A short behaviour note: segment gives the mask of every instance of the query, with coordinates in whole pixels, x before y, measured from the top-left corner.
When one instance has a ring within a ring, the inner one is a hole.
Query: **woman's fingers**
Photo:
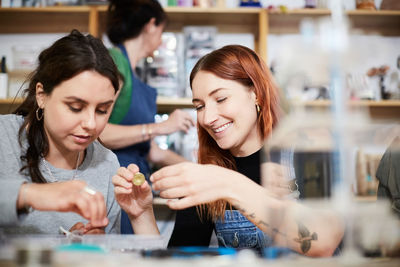
[[[104,226],[104,225],[107,220],[106,219],[106,207],[105,203],[104,198],[99,192],[94,192],[94,194],[90,191],[82,190],[80,193],[80,197],[84,200],[81,203],[80,207],[84,209],[85,209],[84,214],[88,217],[86,217],[95,227],[100,226]]]
[[[154,183],[161,179],[168,178],[173,176],[177,176],[183,173],[185,166],[190,163],[180,163],[178,164],[172,165],[164,167],[157,171],[153,173],[150,177],[150,181]]]
[[[117,175],[125,179],[130,182],[131,182],[134,176],[134,174],[128,169],[124,167],[120,167],[117,171]]]
[[[114,175],[112,178],[112,182],[115,188],[116,187],[121,187],[127,189],[131,189],[132,187],[133,186],[131,181],[128,181],[124,178],[119,175]]]
[[[139,186],[137,186],[133,187],[142,193],[149,193],[151,192],[151,188],[148,182],[147,181],[146,179],[143,184]]]
[[[75,224],[69,229],[70,232],[74,231],[78,231],[85,232],[85,224],[81,222],[79,222]]]
[[[182,198],[188,195],[187,190],[186,191],[185,187],[170,187],[172,188],[161,190],[160,193],[160,197],[168,199]]]
[[[100,227],[95,227],[97,228],[93,228],[84,233],[87,235],[92,235],[105,234],[105,232],[104,228]]]
[[[32,205],[35,209],[45,211],[74,212],[80,215],[94,224],[103,226],[108,223],[106,205],[102,194],[89,186],[84,181],[74,180],[73,181],[61,182],[49,184],[32,184],[30,187],[33,201]]]
[[[97,221],[99,224],[99,225],[103,224],[104,220],[107,216],[107,209],[106,207],[104,198],[102,194],[98,192],[97,192],[95,196],[95,199],[96,197],[98,203],[97,208],[96,214],[97,216]]]
[[[201,204],[202,204],[193,197],[192,196],[188,196],[180,199],[171,199],[167,201],[167,205],[172,209],[177,210],[185,209],[191,207]]]
[[[92,224],[90,222],[85,225],[84,226],[84,234],[90,235],[95,234],[105,234],[105,232],[104,227],[96,227]]]
[[[88,220],[90,220],[91,219],[90,208],[89,206],[90,204],[86,198],[84,197],[77,197],[75,201],[76,208],[76,212],[80,214],[83,217]]]
[[[157,178],[154,178],[152,182],[153,182],[152,185],[153,189],[158,191],[159,190],[164,190],[168,188],[173,186],[171,183],[171,178],[174,176],[162,176],[162,178],[161,178],[157,176]]]
[[[133,164],[129,164],[127,168],[131,173],[131,174],[135,174],[135,173],[139,172],[139,169],[137,165]]]
[[[132,188],[128,189],[130,188],[118,187],[114,187],[114,191],[115,195],[127,195],[132,193]]]

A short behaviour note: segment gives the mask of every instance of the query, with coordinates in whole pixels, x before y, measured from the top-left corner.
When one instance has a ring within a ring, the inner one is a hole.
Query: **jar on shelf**
[[[370,10],[376,10],[376,9],[375,5],[374,0],[356,0],[356,7],[357,9]]]
[[[317,0],[305,0],[305,8],[316,8],[317,4]]]

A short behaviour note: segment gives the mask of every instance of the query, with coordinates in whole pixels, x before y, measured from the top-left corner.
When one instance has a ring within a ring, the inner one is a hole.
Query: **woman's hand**
[[[112,181],[114,185],[114,190],[117,202],[118,202],[122,209],[126,211],[130,219],[135,234],[159,235],[159,232],[154,215],[152,203],[153,198],[151,188],[146,180],[142,185],[138,186],[133,185],[132,181],[135,173],[139,172],[139,168],[134,164],[130,164],[128,168],[122,167],[118,169],[117,174],[113,176]]]
[[[21,187],[20,194],[18,200],[18,208],[28,205],[37,210],[45,211],[74,212],[89,220],[93,227],[103,227],[108,224],[108,220],[106,216],[106,207],[103,195],[86,186],[88,185],[84,181],[75,180],[71,181],[42,184],[38,184],[34,183],[30,184],[23,184]]]
[[[289,177],[289,173],[288,172],[287,167],[283,166],[283,165],[271,162],[266,163],[261,164],[262,184],[272,196],[278,198],[284,198],[289,195],[292,191],[291,190],[292,181]]]
[[[160,196],[164,198],[170,199],[167,203],[170,208],[175,209],[183,209],[201,204],[213,202],[220,199],[224,199],[228,201],[235,197],[235,188],[245,181],[244,176],[234,171],[214,165],[203,165],[187,162],[165,167],[154,173],[150,178],[153,183],[153,190],[160,190]]]
[[[146,211],[152,210],[152,192],[150,186],[146,180],[142,185],[138,186],[133,185],[132,180],[135,173],[139,172],[139,168],[134,164],[130,164],[128,168],[122,167],[118,169],[117,174],[113,176],[112,181],[114,185],[114,190],[117,202],[118,202],[122,209],[126,211],[130,217],[136,218],[143,214]]]
[[[168,120],[161,122],[160,124],[162,127],[162,134],[166,135],[179,131],[184,131],[186,134],[189,130],[189,129],[195,125],[195,123],[193,119],[190,114],[181,110],[177,109],[172,112],[169,116]]]
[[[88,235],[101,234],[105,234],[105,231],[103,227],[95,227],[90,223],[85,224],[81,222],[78,222],[71,227],[69,231],[72,232],[76,232],[83,235],[85,234]]]

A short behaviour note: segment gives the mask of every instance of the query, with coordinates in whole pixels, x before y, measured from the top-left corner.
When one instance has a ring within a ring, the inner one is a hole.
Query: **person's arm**
[[[154,141],[152,141],[148,157],[148,160],[153,163],[161,167],[179,163],[187,161],[185,158],[178,154],[170,150],[164,150],[159,147]]]
[[[133,230],[135,234],[159,235],[159,231],[156,222],[152,205],[153,199],[151,188],[147,181],[146,181],[140,186],[133,185],[132,181],[135,173],[139,172],[139,168],[134,164],[130,164],[127,168],[123,167],[119,168],[116,175],[113,176],[112,181],[114,185],[114,191],[116,200],[121,207],[127,213],[132,225]]]
[[[9,226],[16,225],[19,221],[21,219],[19,215],[25,211],[25,210],[18,209],[17,204],[19,192],[22,184],[26,182],[26,180],[16,178],[12,179],[1,177],[0,196],[0,226]],[[1,173],[2,176],[5,173]]]
[[[104,198],[101,193],[97,192],[90,188],[88,188],[85,182],[77,180],[72,181],[42,184],[32,183],[25,183],[20,186],[16,204],[16,209],[21,210],[27,207],[31,207],[36,210],[45,211],[74,212],[80,215],[89,221],[93,227],[104,227],[108,224],[108,220],[106,216],[106,208]]]
[[[255,183],[240,173],[214,165],[202,165],[190,163],[183,163],[166,167],[154,173],[150,178],[153,183],[153,190],[160,190],[160,197],[172,199],[167,202],[171,209],[183,209],[203,203],[209,203],[221,199],[228,201],[252,222],[275,239],[276,244],[287,247],[307,256],[331,256],[343,237],[343,224],[337,215],[332,212],[310,209],[291,200],[284,200],[273,197],[269,190]]]
[[[101,140],[107,148],[112,149],[118,149],[123,148],[128,146],[146,141],[150,139],[150,137],[147,130],[142,134],[143,127],[152,127],[149,124],[143,125],[142,124],[138,125],[120,125],[108,123],[101,134],[100,137]]]
[[[326,257],[332,255],[342,239],[344,232],[344,224],[339,215],[332,211],[319,209],[319,210],[309,208],[297,202],[290,200],[280,199],[273,197],[267,189],[249,180],[243,181],[243,177],[238,177],[231,180],[230,185],[227,189],[226,195],[224,198],[234,206],[251,221],[262,230],[274,238],[275,242],[278,246],[284,246],[292,249],[304,255],[316,257]]]
[[[156,136],[163,135],[167,135],[179,131],[187,132],[195,124],[190,114],[181,110],[176,110],[170,114],[168,120],[158,123],[154,123],[134,125],[120,125],[108,123],[100,136],[100,138],[105,145],[107,147],[111,149],[118,149],[142,142],[147,141]]]

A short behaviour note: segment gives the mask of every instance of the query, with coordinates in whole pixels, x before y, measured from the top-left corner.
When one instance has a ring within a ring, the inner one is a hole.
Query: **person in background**
[[[0,153],[1,157],[0,180],[0,226],[4,233],[57,234],[60,228],[79,231],[83,234],[100,233],[120,233],[120,207],[115,199],[111,177],[118,172],[119,164],[114,153],[104,147],[96,140],[106,125],[119,88],[120,77],[117,68],[107,50],[101,41],[89,35],[85,36],[74,29],[70,34],[60,39],[40,53],[37,67],[30,77],[29,86],[25,91],[26,97],[14,114],[0,115]],[[142,209],[152,198],[150,186],[145,184],[141,200],[142,206],[138,206],[137,217],[131,217],[136,222],[142,216],[153,215],[152,209]],[[147,233],[145,227],[150,225],[147,218],[147,225],[137,227],[139,233]]]
[[[377,193],[378,199],[386,199],[390,201],[392,209],[394,213],[400,219],[400,166],[400,136],[396,136],[382,157],[377,170],[376,175],[379,182]]]
[[[160,196],[169,199],[168,207],[178,210],[174,229],[169,243],[169,247],[184,246],[209,246],[211,234],[215,230],[219,245],[225,247],[262,249],[273,245],[287,248],[308,256],[331,256],[343,238],[343,222],[336,214],[327,210],[317,210],[308,208],[291,198],[283,197],[289,194],[288,183],[280,173],[279,166],[272,166],[269,171],[264,166],[270,181],[267,187],[261,186],[260,159],[264,143],[278,122],[280,112],[278,100],[278,90],[267,67],[256,53],[250,49],[239,45],[229,45],[214,51],[200,59],[191,72],[190,80],[193,96],[192,100],[197,112],[197,122],[199,142],[198,164],[187,162],[165,167],[152,174],[153,190],[160,190]]]
[[[111,0],[108,9],[107,33],[109,40],[116,46],[109,51],[125,81],[114,106],[109,121],[100,138],[105,145],[116,153],[121,166],[126,167],[132,163],[136,164],[147,179],[151,173],[149,162],[160,166],[164,166],[184,161],[183,157],[169,150],[161,150],[152,138],[159,135],[167,135],[179,131],[187,132],[194,125],[194,121],[189,114],[180,110],[176,110],[170,114],[168,120],[160,123],[154,123],[154,117],[157,111],[156,99],[157,95],[156,90],[139,80],[135,72],[135,68],[140,60],[151,55],[161,43],[161,36],[167,20],[167,16],[157,0]],[[129,224],[128,216],[123,211],[121,228],[123,233],[132,233],[132,228]]]

